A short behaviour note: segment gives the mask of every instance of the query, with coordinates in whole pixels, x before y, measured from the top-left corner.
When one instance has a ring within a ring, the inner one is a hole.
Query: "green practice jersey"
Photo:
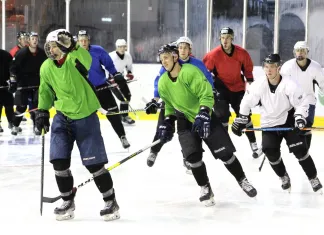
[[[77,70],[76,65],[77,59],[84,66],[87,71],[89,70],[92,62],[92,58],[89,52],[81,47],[77,46],[77,48],[68,54],[64,63],[59,68],[52,59],[47,59],[42,65],[40,71],[40,80],[38,108],[39,109],[49,110],[54,102],[54,107],[68,117],[74,120],[84,118],[95,112],[100,106],[100,104],[95,93],[84,76]]]
[[[165,116],[174,115],[176,110],[184,114],[187,119],[191,122],[194,122],[195,118],[199,111],[201,106],[207,106],[211,111],[214,104],[214,98],[213,94],[212,87],[202,72],[198,68],[193,65],[189,64],[183,64],[181,69],[175,82],[170,79],[166,71],[161,77],[158,84],[158,91],[162,99],[165,103]]]

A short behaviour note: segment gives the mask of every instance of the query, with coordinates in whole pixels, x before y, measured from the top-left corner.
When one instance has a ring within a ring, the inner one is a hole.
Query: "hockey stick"
[[[266,157],[265,153],[263,159],[259,168],[259,172],[261,172],[263,166],[266,158]]]
[[[138,155],[148,149],[160,143],[160,140],[158,140],[156,141],[132,154],[129,156],[116,163],[108,168],[106,169],[109,171],[110,171],[115,168],[119,166],[125,162]],[[51,203],[55,202],[61,198],[61,196],[56,196],[58,197],[49,198],[51,197],[43,197],[43,202],[50,203]],[[94,178],[92,177],[77,186],[77,190],[78,189],[83,186],[94,180]]]
[[[116,88],[121,95],[125,102],[127,102],[130,108],[131,111],[132,109],[135,115],[137,119],[138,117],[136,113],[129,103],[129,102],[124,95],[120,89],[119,86],[116,86]]]
[[[110,112],[102,108],[100,108],[96,111],[99,111],[101,114],[110,116],[111,115],[117,115],[124,114],[128,113],[135,112],[145,111],[147,109],[141,109],[129,110],[125,110],[117,112]]]
[[[42,134],[42,144],[41,161],[41,182],[40,199],[40,213],[42,217],[43,207],[43,197],[44,181],[44,155],[45,139],[45,132],[43,127],[42,131],[41,136]]]
[[[291,131],[295,129],[291,127],[280,127],[278,128],[246,128],[242,130],[242,132],[255,131]],[[324,131],[324,127],[309,127],[301,129],[302,130],[309,130],[320,131]]]
[[[18,87],[17,90],[21,90],[30,89],[38,88],[40,86],[29,86],[27,87]],[[0,89],[9,88],[9,86],[0,86]]]
[[[25,115],[27,113],[33,112],[38,110],[38,108],[34,108],[34,109],[29,110],[23,113],[18,114],[14,115],[17,117],[21,117]]]
[[[107,89],[113,88],[117,86],[117,83],[113,83],[113,84],[100,88],[95,91],[99,91]],[[127,83],[129,83],[137,81],[137,79],[133,79],[135,80],[130,80],[128,81],[127,79]]]

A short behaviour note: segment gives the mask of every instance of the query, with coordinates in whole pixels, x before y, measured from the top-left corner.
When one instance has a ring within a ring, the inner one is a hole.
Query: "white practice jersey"
[[[324,73],[320,64],[315,61],[311,60],[309,66],[303,71],[298,65],[296,61],[296,59],[291,59],[283,64],[282,69],[281,67],[280,73],[284,76],[289,76],[294,79],[296,79],[297,83],[302,87],[303,91],[307,94],[312,95],[312,99],[311,104],[316,105],[316,97],[314,91],[314,83],[318,84],[320,90],[324,93]]]
[[[278,126],[279,125],[285,124],[288,116],[288,112],[293,108],[295,108],[295,114],[299,114],[306,118],[308,117],[308,112],[310,101],[310,96],[303,92],[296,82],[288,76],[282,78],[281,82],[278,85],[275,92],[271,92],[267,78],[265,76],[259,79],[258,79],[251,84],[245,94],[241,102],[240,107],[240,114],[248,116],[251,109],[261,103],[260,109],[261,121],[261,126],[262,128]]]
[[[132,65],[133,64],[132,57],[129,52],[125,52],[124,57],[122,60],[117,54],[116,51],[114,51],[109,53],[110,56],[113,61],[114,64],[117,71],[118,72],[122,73],[123,75],[125,74],[124,72],[126,68],[126,71],[130,71],[132,74],[133,70]]]

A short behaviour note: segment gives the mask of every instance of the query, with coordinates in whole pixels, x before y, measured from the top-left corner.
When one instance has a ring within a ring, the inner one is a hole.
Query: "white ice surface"
[[[54,219],[53,210],[61,201],[51,204],[44,204],[43,216],[40,216],[40,176],[41,138],[31,135],[31,121],[22,124],[23,133],[13,138],[6,127],[6,123],[2,122],[5,132],[0,135],[0,234],[31,234],[35,235],[58,234],[147,234],[182,234],[186,235],[193,234],[285,234],[304,235],[313,233],[322,234],[321,226],[324,220],[324,196],[313,193],[309,182],[294,156],[289,154],[284,140],[282,148],[282,156],[292,182],[291,194],[282,191],[280,181],[266,160],[262,173],[257,170],[262,159],[253,159],[246,136],[240,138],[230,134],[237,149],[236,154],[240,161],[248,178],[259,191],[256,199],[249,198],[241,189],[220,161],[215,161],[205,145],[204,159],[215,196],[216,206],[207,208],[199,202],[200,189],[191,175],[187,175],[182,164],[182,156],[177,136],[163,147],[153,168],[147,167],[146,162],[149,150],[124,163],[111,171],[117,198],[120,208],[121,219],[110,222],[104,222],[98,213],[104,206],[100,193],[93,182],[79,189],[76,198],[75,220],[59,222]],[[119,140],[107,120],[102,120],[101,125],[109,160],[108,167],[151,143],[155,131],[156,121],[137,121],[135,125],[125,127],[131,147],[128,151],[123,149]],[[45,146],[45,182],[44,195],[51,197],[59,195],[52,167],[48,160],[50,134],[47,134]],[[324,180],[324,162],[322,148],[323,132],[314,132],[311,153],[317,167],[319,179]],[[75,146],[72,156],[71,168],[76,186],[91,177],[87,170],[82,166],[78,150]],[[256,133],[259,144],[260,142],[260,133]]]

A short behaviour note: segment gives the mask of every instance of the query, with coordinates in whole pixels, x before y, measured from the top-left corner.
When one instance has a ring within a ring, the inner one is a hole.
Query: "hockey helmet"
[[[266,56],[263,61],[262,66],[266,63],[269,64],[277,64],[277,66],[280,66],[281,64],[281,59],[279,55],[280,54],[270,54]]]
[[[127,43],[125,39],[117,39],[115,43],[116,47],[125,46],[127,46]]]
[[[180,43],[185,43],[189,44],[190,49],[192,49],[193,45],[193,44],[189,37],[188,37],[183,36],[179,38],[176,42],[177,47],[178,47]]]
[[[229,27],[225,27],[221,29],[220,32],[220,36],[226,34],[228,34],[232,36],[233,39],[234,37],[234,33],[233,29],[232,29]]]
[[[90,41],[90,34],[85,30],[80,30],[78,33],[78,38],[81,37],[87,37]]]

